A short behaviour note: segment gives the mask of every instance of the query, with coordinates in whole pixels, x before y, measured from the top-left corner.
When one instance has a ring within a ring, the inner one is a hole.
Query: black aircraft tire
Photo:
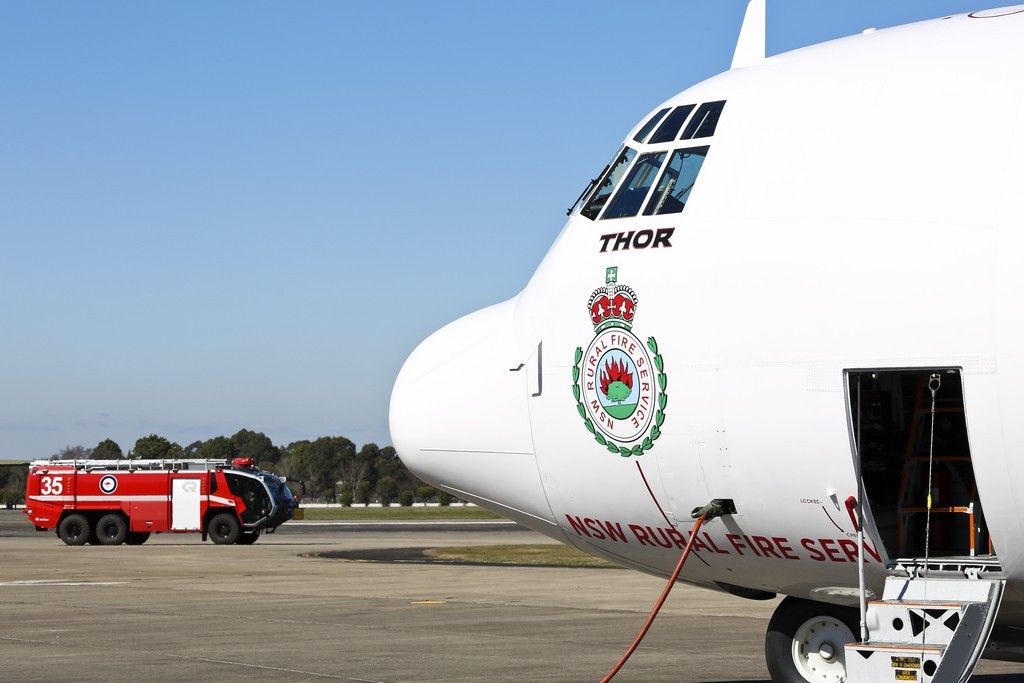
[[[128,532],[125,541],[126,545],[142,545],[150,538],[150,532]]]
[[[237,542],[241,532],[240,524],[235,516],[230,513],[220,513],[211,518],[208,529],[208,535],[215,544],[222,544],[224,545],[233,544]]]
[[[58,527],[58,537],[66,544],[72,546],[78,546],[83,545],[89,540],[91,531],[88,519],[84,515],[73,513],[65,517],[60,523]]]
[[[100,518],[95,527],[95,533],[100,544],[107,545],[119,545],[125,542],[128,532],[129,527],[127,519],[122,515],[118,513],[110,513]]]
[[[767,666],[773,683],[839,683],[846,680],[844,644],[858,641],[859,624],[858,610],[852,608],[790,597],[781,602],[770,620],[765,641],[765,654]]]

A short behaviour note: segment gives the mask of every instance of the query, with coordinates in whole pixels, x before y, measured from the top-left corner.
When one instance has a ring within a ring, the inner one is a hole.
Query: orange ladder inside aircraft
[[[930,396],[927,389],[928,377],[922,377],[918,382],[911,424],[907,440],[897,508],[897,529],[900,554],[906,554],[907,535],[910,524],[915,515],[928,513],[928,508],[922,501],[928,497],[927,482],[929,435],[931,412]],[[935,468],[934,473],[945,474],[933,482],[933,503],[931,509],[932,514],[945,515],[963,514],[968,516],[969,553],[972,557],[977,555],[978,537],[981,531],[976,525],[977,486],[972,479],[968,500],[951,501],[950,469],[939,470]],[[932,457],[933,463],[947,463],[964,462],[971,468],[971,455],[945,455]],[[956,405],[936,407],[935,413],[965,414],[962,402]],[[989,540],[987,552],[992,554],[991,540]],[[935,485],[944,481],[946,485],[941,488]]]

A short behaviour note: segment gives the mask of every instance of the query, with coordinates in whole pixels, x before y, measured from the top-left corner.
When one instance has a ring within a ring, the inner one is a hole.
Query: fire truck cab
[[[26,487],[26,515],[39,530],[54,529],[60,539],[70,546],[91,543],[110,545],[144,543],[152,533],[172,532],[176,533],[197,532],[219,544],[252,544],[263,531],[271,532],[293,516],[295,501],[283,478],[255,467],[251,459],[237,458],[231,461],[183,460],[47,460],[31,462]]]

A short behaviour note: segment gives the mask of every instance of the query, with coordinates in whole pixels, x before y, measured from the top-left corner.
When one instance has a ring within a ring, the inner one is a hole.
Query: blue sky
[[[663,99],[728,67],[745,6],[743,0],[494,3],[438,2],[8,2],[0,5],[0,379],[0,458],[43,458],[68,445],[94,446],[108,436],[126,449],[153,432],[185,445],[246,428],[264,432],[278,445],[329,434],[388,445],[387,410],[391,386],[407,354],[430,332],[470,311],[512,297],[522,288],[563,224],[566,209],[632,126]],[[993,6],[942,0],[768,0],[768,52],[772,54],[860,31]]]

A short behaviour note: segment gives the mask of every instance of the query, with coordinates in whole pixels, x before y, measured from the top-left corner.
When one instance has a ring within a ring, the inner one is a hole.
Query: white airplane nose
[[[463,317],[430,336],[409,356],[396,381],[390,403],[390,428],[394,446],[403,462],[416,476],[461,498],[481,505],[528,526],[549,532],[554,522],[541,482],[534,453],[529,411],[531,364],[535,380],[537,358],[529,359],[516,349],[512,323],[515,299]]]

